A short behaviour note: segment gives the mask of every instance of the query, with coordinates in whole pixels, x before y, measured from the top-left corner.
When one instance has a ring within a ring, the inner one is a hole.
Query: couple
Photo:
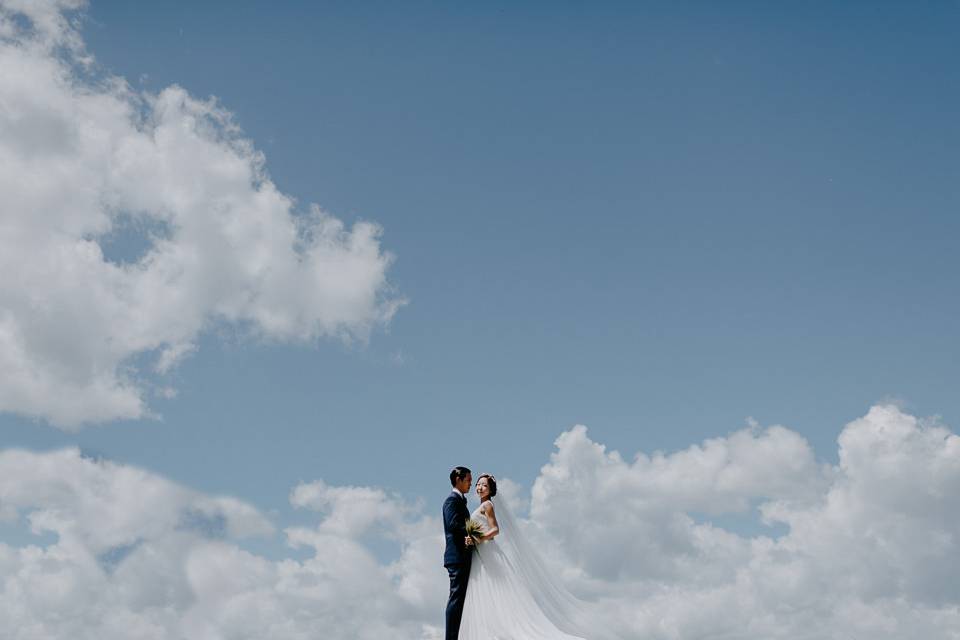
[[[453,490],[442,506],[446,546],[444,560],[450,579],[450,594],[446,610],[446,640],[584,640],[582,610],[579,602],[557,583],[545,569],[533,547],[524,539],[505,502],[493,499],[497,496],[496,478],[488,474],[479,476],[475,490],[482,504],[470,515],[466,497],[473,484],[471,471],[465,467],[456,467],[449,473]],[[479,533],[468,534],[467,524],[472,519],[479,527]]]

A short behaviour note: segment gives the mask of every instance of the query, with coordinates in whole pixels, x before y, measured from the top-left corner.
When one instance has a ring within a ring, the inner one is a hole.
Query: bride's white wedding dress
[[[474,551],[459,637],[460,640],[584,640],[585,621],[580,603],[552,578],[543,565],[532,545],[526,542],[506,504],[498,499],[493,503],[500,532],[494,539],[481,544]],[[478,508],[472,515],[485,531],[489,530],[489,521]]]

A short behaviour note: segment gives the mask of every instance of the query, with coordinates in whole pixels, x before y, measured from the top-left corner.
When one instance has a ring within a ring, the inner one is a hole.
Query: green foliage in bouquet
[[[473,519],[469,519],[466,523],[466,531],[468,536],[473,539],[474,543],[479,546],[483,541],[483,531],[480,523]]]

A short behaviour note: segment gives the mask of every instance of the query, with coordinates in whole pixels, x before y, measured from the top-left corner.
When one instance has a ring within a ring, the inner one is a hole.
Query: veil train
[[[589,605],[573,596],[547,567],[534,545],[527,540],[507,501],[497,496],[493,501],[500,533],[491,541],[477,547],[469,580],[460,639],[469,640],[615,640]],[[474,517],[483,518],[475,512]]]

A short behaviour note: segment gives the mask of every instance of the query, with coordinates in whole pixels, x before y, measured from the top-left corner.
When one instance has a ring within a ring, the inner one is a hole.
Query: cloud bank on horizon
[[[350,227],[315,205],[298,214],[293,199],[278,191],[265,172],[263,156],[239,132],[229,113],[213,100],[198,100],[176,85],[155,94],[134,91],[121,77],[97,78],[71,15],[85,4],[80,0],[0,0],[0,190],[0,271],[18,276],[0,279],[0,410],[37,418],[69,430],[90,423],[150,416],[149,395],[172,395],[162,376],[197,348],[200,334],[227,325],[248,338],[305,344],[323,337],[363,341],[375,327],[387,324],[402,301],[386,280],[392,256],[380,248],[378,225],[362,221]],[[111,255],[112,242],[126,234],[144,246],[130,255]]]
[[[882,404],[844,427],[839,437],[839,465],[817,462],[807,441],[785,427],[749,428],[667,455],[638,453],[631,462],[591,440],[582,425],[564,432],[525,499],[512,483],[504,483],[527,517],[522,524],[572,590],[594,604],[608,626],[630,639],[787,638],[951,638],[960,635],[960,503],[960,438],[944,426]],[[336,487],[319,480],[294,487],[290,503],[316,513],[316,525],[287,528],[283,533],[290,547],[307,549],[310,557],[270,559],[244,549],[242,538],[273,532],[269,519],[238,500],[203,495],[150,473],[114,462],[93,460],[71,449],[44,453],[0,451],[0,517],[56,539],[48,544],[0,545],[0,615],[11,640],[42,637],[115,639],[350,638],[440,638],[447,581],[441,565],[442,528],[433,508],[374,487]],[[766,523],[780,523],[786,533],[745,536],[711,524],[710,517],[749,513],[756,509]],[[374,550],[391,541],[398,552],[386,560]]]

